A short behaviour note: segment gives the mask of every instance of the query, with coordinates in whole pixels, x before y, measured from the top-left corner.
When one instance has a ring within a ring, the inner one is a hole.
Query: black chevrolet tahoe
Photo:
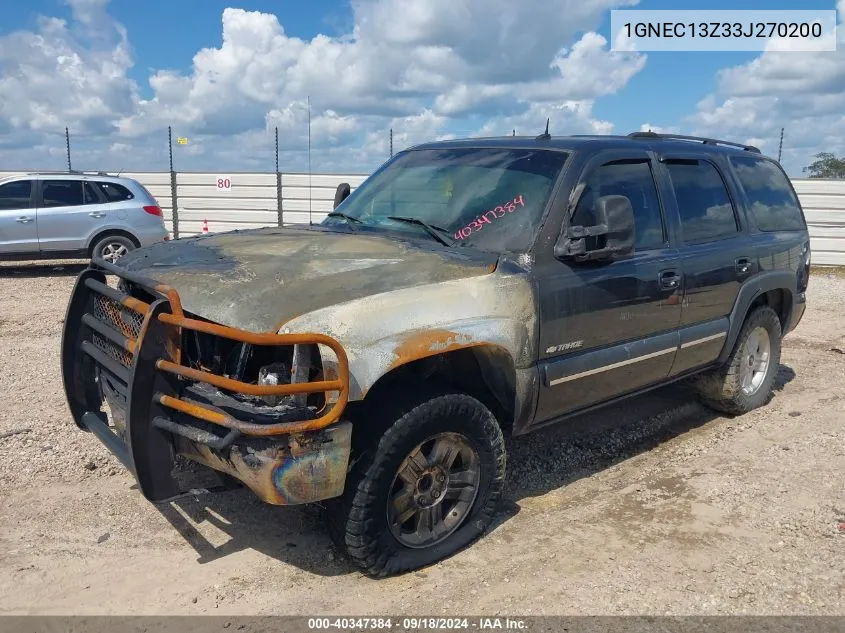
[[[553,137],[541,136],[454,140],[426,144],[398,153],[353,191],[346,183],[338,187],[333,211],[319,224],[271,227],[173,240],[137,249],[114,263],[97,259],[79,276],[68,307],[62,344],[62,369],[67,400],[77,426],[96,435],[133,473],[145,498],[159,503],[181,492],[172,472],[177,455],[208,467],[274,505],[321,503],[327,512],[329,531],[349,557],[374,577],[398,573],[433,563],[469,544],[488,528],[502,494],[506,464],[504,435],[520,435],[683,378],[695,383],[706,405],[735,416],[767,403],[779,365],[782,338],[803,318],[810,265],[810,241],[799,199],[780,165],[751,147],[719,140],[658,134]]]

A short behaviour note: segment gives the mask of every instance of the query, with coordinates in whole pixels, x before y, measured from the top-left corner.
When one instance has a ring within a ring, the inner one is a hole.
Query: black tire
[[[777,375],[781,353],[782,330],[778,315],[769,306],[760,306],[750,313],[745,321],[733,349],[724,366],[698,378],[696,387],[704,403],[715,410],[732,415],[744,414],[767,403],[772,397],[774,382]],[[749,338],[758,328],[763,328],[768,336],[770,351],[768,365],[760,384],[750,393],[742,388],[742,362],[750,362],[745,348]]]
[[[506,465],[504,440],[500,427],[492,413],[478,400],[463,394],[438,395],[419,404],[393,422],[374,447],[362,453],[350,474],[344,495],[334,503],[328,505],[329,530],[336,545],[370,576],[381,577],[417,569],[436,562],[455,553],[475,540],[488,528],[493,519],[503,491]],[[410,547],[401,542],[392,532],[388,520],[388,500],[396,480],[398,471],[407,456],[428,439],[445,433],[457,434],[468,441],[478,458],[478,486],[472,504],[448,536],[430,546]]]
[[[91,257],[98,257],[113,262],[136,248],[135,243],[128,237],[118,234],[109,234],[98,240],[93,246],[91,250]]]

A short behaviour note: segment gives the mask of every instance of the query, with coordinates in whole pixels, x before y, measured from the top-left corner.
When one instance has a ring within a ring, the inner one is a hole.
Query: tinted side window
[[[95,204],[101,204],[102,200],[95,189],[93,184],[83,180],[84,202],[86,205]]]
[[[587,176],[586,185],[572,219],[572,224],[587,226],[596,224],[592,206],[599,197],[611,195],[622,195],[629,199],[633,207],[635,220],[636,250],[646,250],[658,248],[664,244],[664,231],[659,200],[649,162],[616,161],[600,166]]]
[[[669,160],[666,165],[669,172],[677,200],[685,242],[699,242],[728,237],[738,233],[738,228],[735,211],[724,183],[715,166],[707,161],[689,160]]]
[[[751,214],[761,231],[803,230],[805,226],[798,201],[784,173],[773,162],[760,158],[742,156],[729,159],[736,172],[737,177],[749,200]]]
[[[0,185],[0,210],[26,209],[30,207],[30,199],[32,187],[32,181],[28,180],[16,181]]]
[[[124,186],[116,183],[104,182],[97,182],[96,184],[103,193],[109,202],[119,202],[133,199],[134,197],[131,191]]]
[[[83,194],[82,181],[75,180],[48,180],[43,182],[43,207],[77,206],[83,204]]]

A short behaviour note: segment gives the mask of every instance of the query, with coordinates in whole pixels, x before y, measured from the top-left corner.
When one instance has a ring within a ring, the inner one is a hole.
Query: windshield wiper
[[[435,239],[442,244],[449,247],[454,246],[454,241],[443,236],[443,234],[449,235],[449,231],[441,227],[426,222],[418,218],[399,216],[387,216],[388,219],[417,225],[421,227]]]
[[[327,214],[327,217],[338,217],[344,219],[349,225],[353,230],[358,230],[355,228],[355,224],[363,224],[363,221],[357,218],[341,212],[334,211]]]

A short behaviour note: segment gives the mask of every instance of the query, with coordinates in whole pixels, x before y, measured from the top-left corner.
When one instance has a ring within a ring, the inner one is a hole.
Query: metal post
[[[389,136],[390,158],[394,157],[393,156],[393,152],[394,154],[393,147],[393,130],[391,126],[389,134]]]
[[[283,226],[283,210],[282,191],[281,174],[279,168],[279,140],[278,127],[275,127],[275,161],[276,183],[277,207],[277,222],[279,227]]]
[[[311,174],[312,170],[311,161],[311,116],[310,95],[307,99],[308,115],[308,170],[309,192],[308,204],[309,218],[309,225],[312,224],[312,181]]]
[[[172,217],[174,238],[178,239],[179,235],[178,203],[177,182],[173,162],[172,135],[172,130],[171,126],[168,126],[168,139],[169,157],[170,177],[172,208]]]
[[[781,160],[783,143],[784,133],[784,128],[781,128],[780,139],[778,154],[778,162],[782,161]]]
[[[66,142],[66,148],[67,158],[68,172],[72,172],[71,161],[70,144],[68,127],[65,128]]]

